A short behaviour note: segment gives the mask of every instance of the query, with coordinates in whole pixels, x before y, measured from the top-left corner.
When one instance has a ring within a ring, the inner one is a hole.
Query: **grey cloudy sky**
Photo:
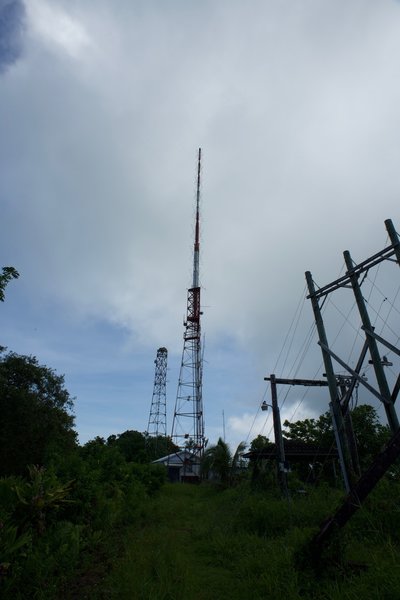
[[[152,391],[155,351],[160,345],[169,348],[168,413],[173,411],[182,343],[182,320],[191,273],[197,147],[203,147],[201,271],[207,360],[204,370],[206,433],[213,441],[222,431],[222,409],[226,416],[228,441],[236,442],[249,436],[271,429],[256,412],[266,389],[262,378],[276,368],[292,372],[313,320],[311,306],[304,299],[304,271],[310,270],[320,286],[336,278],[342,270],[342,251],[349,248],[358,262],[386,246],[385,218],[399,222],[400,107],[400,4],[392,0],[303,0],[205,1],[119,1],[1,0],[0,5],[0,139],[1,263],[17,267],[22,277],[10,285],[0,315],[1,343],[20,353],[33,354],[66,376],[67,385],[74,396],[78,428],[82,442],[93,436],[146,428]],[[314,336],[297,376],[317,376],[321,360]],[[328,399],[320,395],[314,399],[304,398],[295,418],[318,415],[327,409]],[[374,308],[381,310],[381,297],[395,298],[398,273],[394,269],[383,278]],[[299,302],[303,310],[290,347],[277,359]],[[295,392],[286,402],[282,415],[290,419],[302,396]],[[345,308],[332,309],[332,336],[339,327]],[[348,327],[340,339],[351,345],[355,330]],[[390,311],[391,329],[396,331],[396,307]]]

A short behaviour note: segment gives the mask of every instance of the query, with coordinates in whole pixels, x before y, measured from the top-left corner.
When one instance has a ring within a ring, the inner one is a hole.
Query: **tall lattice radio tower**
[[[181,449],[187,448],[193,452],[199,457],[203,455],[205,444],[202,393],[202,366],[203,360],[201,346],[201,315],[199,269],[200,243],[200,212],[199,208],[200,200],[201,148],[198,152],[195,233],[193,263],[193,276],[192,287],[188,289],[187,302],[187,311],[184,323],[185,328],[183,337],[184,341],[176,401],[173,419],[171,436],[174,443]]]
[[[157,351],[155,362],[155,374],[153,392],[147,431],[148,436],[156,438],[160,436],[166,437],[166,387],[167,365],[167,349],[164,347],[160,347]]]

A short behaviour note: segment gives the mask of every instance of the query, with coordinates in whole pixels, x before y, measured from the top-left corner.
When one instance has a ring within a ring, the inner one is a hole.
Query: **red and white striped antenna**
[[[192,476],[199,477],[199,461],[204,451],[205,444],[202,391],[203,358],[201,348],[201,306],[200,301],[201,293],[199,271],[200,243],[200,190],[201,168],[201,147],[198,151],[196,207],[194,249],[193,262],[193,278],[192,287],[188,289],[186,317],[184,323],[185,330],[183,337],[184,341],[178,387],[171,434],[173,442],[182,450],[190,450],[196,458]]]

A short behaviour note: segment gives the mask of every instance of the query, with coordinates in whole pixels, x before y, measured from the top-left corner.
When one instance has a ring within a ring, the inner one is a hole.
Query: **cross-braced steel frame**
[[[167,362],[168,352],[165,347],[161,347],[157,351],[155,362],[155,373],[152,400],[151,405],[147,431],[147,434],[151,437],[166,436],[167,427],[166,418],[166,391],[167,369]]]

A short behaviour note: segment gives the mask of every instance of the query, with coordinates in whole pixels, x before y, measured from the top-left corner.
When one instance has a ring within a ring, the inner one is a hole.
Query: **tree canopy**
[[[366,404],[362,404],[355,407],[351,412],[352,421],[361,465],[365,467],[380,450],[384,444],[389,438],[390,432],[387,426],[380,423],[376,409],[372,406]],[[306,442],[315,444],[322,448],[329,448],[334,442],[334,436],[330,412],[326,412],[317,419],[307,419],[290,423],[288,420],[283,423],[285,429],[284,433],[285,437]]]
[[[371,464],[374,458],[390,438],[390,430],[388,426],[381,423],[376,409],[372,405],[363,404],[355,407],[350,412],[361,472],[365,471]],[[328,451],[336,445],[330,412],[326,412],[318,417],[290,422],[286,420],[283,424],[283,434],[284,438],[314,446],[317,455],[320,450]],[[301,479],[311,481],[316,479],[321,480],[332,481],[337,477],[330,461],[316,459],[308,464],[304,461],[292,462],[291,467]],[[264,453],[275,446],[264,436],[259,435],[251,443],[250,449],[253,453],[252,462],[252,481],[258,485],[265,475],[265,470],[262,464]]]
[[[289,439],[299,440],[307,443],[314,444],[323,447],[330,447],[334,440],[334,435],[332,425],[332,419],[330,413],[326,412],[317,419],[312,418],[296,421],[292,423],[287,420],[284,421],[283,426],[285,429],[284,436]]]
[[[254,452],[262,450],[272,445],[272,442],[265,436],[260,434],[255,438],[253,439],[250,445],[250,451],[254,451]]]
[[[356,407],[351,413],[352,417],[353,428],[355,433],[358,450],[361,462],[365,464],[371,461],[376,454],[378,454],[384,445],[390,438],[390,428],[380,422],[376,409],[370,405],[364,404]]]
[[[45,465],[52,454],[73,448],[76,444],[76,434],[73,428],[74,418],[72,414],[73,402],[64,386],[64,376],[58,375],[50,368],[40,365],[35,357],[18,355],[12,352],[0,356],[0,475],[24,473],[28,464]]]
[[[4,303],[4,297],[5,289],[8,283],[13,279],[18,279],[19,275],[18,271],[13,267],[3,267],[2,272],[0,275],[0,301]]]
[[[122,433],[117,435],[111,435],[106,439],[98,436],[94,439],[86,443],[84,447],[88,453],[95,452],[104,447],[118,451],[127,462],[132,462],[145,464],[171,453],[180,450],[173,442],[171,438],[167,436],[150,436],[135,430],[127,430]]]

